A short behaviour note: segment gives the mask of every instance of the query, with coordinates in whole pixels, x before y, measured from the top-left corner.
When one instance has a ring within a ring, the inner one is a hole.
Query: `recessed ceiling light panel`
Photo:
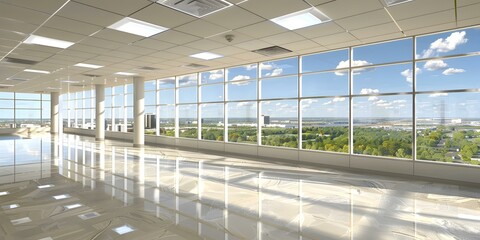
[[[28,44],[34,44],[52,47],[60,48],[65,49],[69,47],[75,43],[67,41],[66,41],[50,38],[34,35],[30,35],[27,39],[23,41],[23,43]]]
[[[118,75],[129,76],[133,76],[138,75],[136,73],[122,72],[117,72],[114,74]]]
[[[89,68],[96,69],[101,68],[104,66],[91,64],[82,63],[78,63],[73,66],[80,67]]]
[[[108,27],[108,28],[128,33],[145,37],[149,37],[157,34],[164,31],[168,30],[168,28],[167,28],[146,22],[139,20],[127,17],[124,18]]]
[[[201,52],[203,53],[199,53],[191,55],[189,56],[192,57],[197,58],[205,60],[209,60],[223,57],[223,56],[218,54],[207,52]]]
[[[116,228],[111,229],[114,231],[118,234],[121,235],[131,232],[135,231],[136,230],[131,227],[132,226],[126,225],[121,226]]]
[[[289,14],[272,19],[270,20],[277,24],[290,30],[294,30],[311,26],[327,22],[331,20],[330,18],[315,8],[311,8],[304,10],[300,11]]]
[[[159,0],[156,2],[160,4],[174,9],[199,18],[216,12],[229,7],[233,5],[231,3],[224,0]]]
[[[400,4],[406,3],[411,1],[413,0],[384,0],[386,4],[388,7]]]
[[[45,74],[51,74],[49,73],[51,72],[42,70],[30,69],[24,69],[24,72],[38,73]]]

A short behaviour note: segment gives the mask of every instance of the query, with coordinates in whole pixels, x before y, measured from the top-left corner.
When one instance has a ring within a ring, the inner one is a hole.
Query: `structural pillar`
[[[97,141],[103,141],[105,138],[105,85],[100,84],[96,84],[95,87],[95,97],[96,105],[95,109],[96,115],[96,133],[95,137]]]
[[[134,77],[133,79],[134,95],[133,106],[134,114],[133,112],[134,118],[134,124],[133,122],[134,128],[133,130],[134,134],[134,142],[133,147],[140,147],[144,145],[144,124],[145,126],[144,115],[144,78],[140,77]]]
[[[57,92],[51,92],[50,96],[51,100],[51,123],[50,130],[51,134],[58,134],[59,132],[59,120],[60,118],[59,113],[60,115],[59,108],[59,102],[60,94]]]

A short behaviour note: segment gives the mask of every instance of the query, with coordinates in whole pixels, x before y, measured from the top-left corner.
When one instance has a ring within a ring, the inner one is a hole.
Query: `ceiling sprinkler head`
[[[234,35],[228,34],[230,35],[226,35],[225,38],[228,42],[232,42],[234,39]]]

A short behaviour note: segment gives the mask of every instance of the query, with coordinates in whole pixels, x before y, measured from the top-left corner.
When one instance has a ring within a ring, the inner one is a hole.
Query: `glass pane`
[[[167,106],[160,106],[160,135],[175,137],[175,106],[171,105]]]
[[[126,89],[126,93],[129,94],[133,94],[133,84],[127,84],[125,85]]]
[[[192,138],[197,138],[197,106],[196,104],[192,104],[190,105],[180,105],[178,106],[179,118],[179,137]]]
[[[145,124],[144,129],[145,127],[145,132],[143,132],[147,135],[156,135],[156,115],[157,117],[156,110],[157,106],[145,106],[145,117],[144,115],[145,120]]]
[[[327,151],[348,153],[349,147],[348,141],[349,139],[349,132],[348,128],[349,124],[348,118],[349,108],[348,98],[342,97],[338,97],[334,98],[310,99],[305,99],[301,101],[302,117],[302,149]]]
[[[105,96],[105,107],[112,107],[112,97],[110,96]]]
[[[276,78],[261,80],[261,99],[282,98],[292,98],[298,96],[298,88],[297,90],[298,81],[297,76],[291,76],[287,77]]]
[[[412,95],[399,95],[397,96],[383,96],[357,97],[353,98],[353,131],[354,153],[359,154],[394,157],[408,159],[412,159]]]
[[[0,128],[15,128],[14,121],[14,110],[12,109],[1,109],[2,114],[0,114]]]
[[[220,103],[216,104],[201,104],[201,123],[202,129],[201,138],[205,140],[224,141],[224,103]]]
[[[144,91],[152,91],[156,90],[156,80],[152,80],[150,81],[146,81],[144,84]]]
[[[417,94],[417,105],[416,112],[417,120],[417,159],[426,160],[479,165],[480,123],[480,92],[465,92],[463,93],[447,93]]]
[[[112,88],[110,87],[106,88],[105,89],[105,95],[107,96],[112,95]]]
[[[13,99],[14,97],[14,93],[12,92],[0,92],[0,99]]]
[[[261,115],[259,121],[262,128],[262,145],[276,146],[293,148],[297,148],[298,144],[298,122],[297,111],[298,109],[296,100],[281,100],[279,101],[265,101],[261,102]]]
[[[224,73],[223,69],[219,69],[221,70],[216,70],[205,72],[200,73],[201,83],[201,84],[205,84],[218,83],[224,82]]]
[[[248,143],[253,144],[257,144],[257,106],[256,102],[240,102],[236,103],[227,103],[228,115],[228,142]]]
[[[175,88],[175,78],[171,77],[173,78],[167,78],[158,80],[159,87],[160,89],[169,88]]]
[[[369,68],[358,69],[354,69],[352,78],[353,84],[353,94],[370,94],[383,93],[406,92],[412,92],[412,63],[405,64],[393,65]]]
[[[117,86],[113,87],[114,93],[116,95],[124,94],[124,85],[119,85],[121,86]]]
[[[257,64],[251,64],[249,65],[242,66],[236,67],[234,67],[227,69],[227,81],[236,81],[241,80],[256,79],[257,77]]]
[[[327,72],[312,74],[302,75],[302,97],[323,96],[329,96],[348,95],[349,91],[348,86],[349,77],[348,76],[348,71],[339,72]]]
[[[121,95],[115,95],[114,98],[114,103],[113,107],[119,107],[124,106],[124,96],[123,94]]]
[[[127,94],[126,96],[125,94],[127,101],[127,103],[126,101],[125,106],[133,106],[133,94]]]
[[[480,51],[480,32],[478,27],[474,28],[464,29],[424,36],[418,37],[416,39],[416,58],[418,59],[435,57],[439,57],[451,55],[472,53]]]
[[[40,94],[28,93],[15,93],[15,97],[16,99],[20,99],[37,100],[41,100],[41,96]]]
[[[433,91],[442,90],[465,89],[476,89],[480,88],[480,81],[478,77],[480,74],[480,56],[468,56],[470,57],[465,57],[446,59],[437,59],[424,62],[419,62],[417,66],[417,79],[416,81],[417,91]]]
[[[51,96],[50,94],[42,94],[42,100],[50,100]],[[1,95],[0,97],[1,99]]]
[[[348,53],[348,49],[343,49],[343,50],[314,54],[310,55],[302,56],[302,73],[330,70],[341,68],[348,68],[348,60],[349,58]]]
[[[223,93],[224,89],[224,85],[222,84],[217,84],[213,85],[201,86],[201,102],[217,102],[222,101],[224,100]]]
[[[298,74],[298,60],[297,56],[292,58],[285,59],[273,61],[268,62],[260,63],[260,75],[262,78],[265,77],[270,77],[286,75],[294,74]]]
[[[145,103],[143,104],[148,105],[156,105],[156,93],[155,91],[151,91],[149,92],[145,92],[144,99]]]
[[[159,92],[160,104],[174,104],[175,102],[175,98],[174,93],[175,95],[175,90],[173,89],[169,89],[167,90],[160,90]]]
[[[227,87],[228,89],[228,99],[229,101],[242,100],[256,100],[257,96],[257,82],[258,81],[255,80],[251,81],[240,81],[228,83]]]
[[[14,102],[13,98],[12,100],[1,100],[0,98],[0,108],[14,108]]]
[[[33,100],[34,101],[22,100],[16,100],[15,102],[16,108],[21,108],[36,109],[40,109],[41,107],[41,101],[37,101]]]
[[[179,88],[178,91],[179,96],[178,97],[178,103],[196,103],[197,101],[197,87],[187,87],[185,88]]]
[[[128,132],[132,132],[133,130],[133,107],[126,107],[126,111],[127,125],[127,130]]]
[[[353,48],[353,58],[352,67],[393,62],[396,62],[412,60],[413,41],[410,37],[405,39],[399,40],[369,45],[357,47]]]
[[[178,87],[194,86],[197,85],[197,74],[195,73],[196,74],[191,74],[182,76],[178,76],[177,79],[178,83]]]
[[[41,113],[39,109],[37,110],[30,110],[16,109],[15,114],[17,127],[19,127],[40,126],[41,124]]]

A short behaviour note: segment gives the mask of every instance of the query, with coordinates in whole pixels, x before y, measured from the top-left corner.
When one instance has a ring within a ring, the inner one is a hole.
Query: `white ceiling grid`
[[[68,84],[61,82],[68,79],[91,84],[102,84],[113,85],[131,81],[131,77],[117,76],[115,72],[132,72],[149,79],[159,78],[236,65],[369,43],[466,26],[478,25],[480,21],[480,0],[417,0],[389,7],[381,0],[228,0],[233,6],[201,18],[194,17],[148,0],[56,0],[42,1],[20,0],[0,0],[0,58],[7,57],[38,61],[34,66],[0,62],[0,84],[16,84],[12,87],[1,91],[35,92],[42,91],[58,91],[47,87],[60,88],[67,92]],[[290,31],[270,21],[270,19],[309,8],[314,6],[331,18],[330,22]],[[170,30],[146,38],[106,28],[126,16],[165,27]],[[21,43],[32,33],[36,35],[74,42],[70,48],[62,49]],[[272,57],[266,57],[250,51],[276,45],[292,50],[293,52]],[[225,56],[211,61],[192,58],[188,56],[205,50]],[[105,66],[98,69],[75,67],[78,62]],[[23,72],[27,68],[50,71],[52,74],[38,74]],[[195,69],[184,67],[191,63],[206,65],[204,69]],[[29,79],[24,82],[6,80],[10,78]],[[225,35],[234,35],[233,41],[226,41]],[[151,71],[141,70],[142,67],[157,68]],[[78,87],[69,87],[72,91],[82,90]],[[100,76],[92,78],[83,74]]]

